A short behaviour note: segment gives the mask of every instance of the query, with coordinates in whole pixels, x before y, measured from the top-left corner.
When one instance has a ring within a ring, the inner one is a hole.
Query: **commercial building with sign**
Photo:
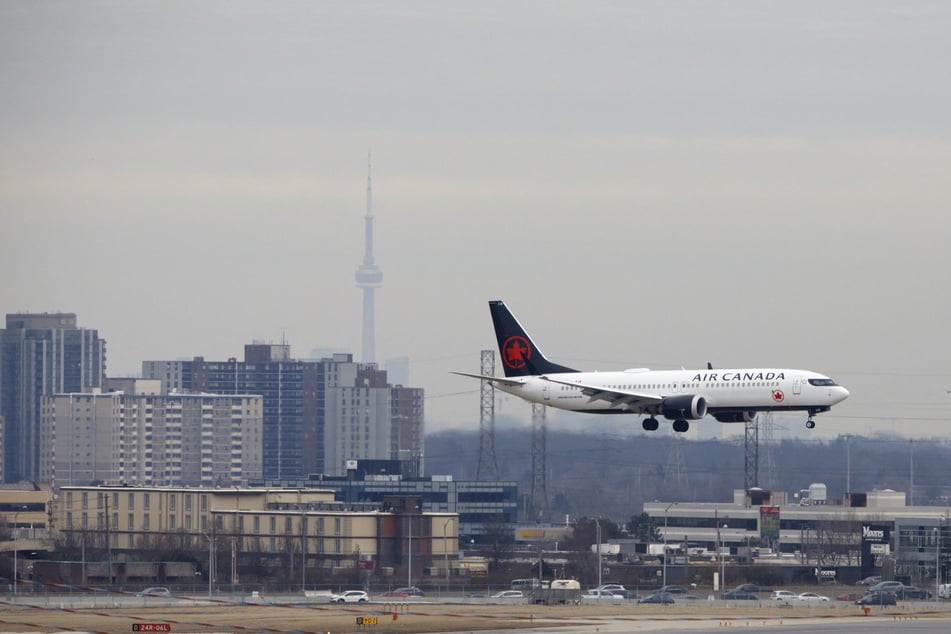
[[[749,491],[737,490],[732,503],[651,502],[644,505],[644,511],[650,515],[666,542],[716,553],[718,543],[734,557],[748,547],[758,553],[755,563],[845,566],[854,567],[865,576],[878,572],[883,565],[894,568],[894,574],[916,580],[933,576],[938,554],[938,543],[951,539],[951,522],[946,519],[939,538],[939,518],[948,517],[950,509],[924,506],[906,506],[904,492],[888,490],[849,494],[838,503],[822,498],[820,503],[806,498],[803,503],[789,504],[787,494],[758,490]]]

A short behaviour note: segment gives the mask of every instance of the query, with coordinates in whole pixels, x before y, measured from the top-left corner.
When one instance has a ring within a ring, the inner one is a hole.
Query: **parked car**
[[[825,596],[812,592],[804,592],[797,595],[797,600],[801,602],[813,603],[817,603],[826,602],[830,601],[829,597]]]
[[[497,600],[511,600],[522,599],[524,596],[524,592],[517,590],[504,590],[491,595],[489,598]]]
[[[951,583],[940,584],[938,591],[938,598],[942,599],[946,599],[951,598]]]
[[[868,588],[868,592],[879,592],[883,591],[888,592],[895,593],[899,590],[904,587],[904,583],[897,581],[882,581],[873,585]]]
[[[754,593],[758,593],[773,592],[772,588],[767,587],[749,583],[747,584],[742,584],[735,587],[734,590],[736,590]]]
[[[864,593],[856,592],[848,592],[835,597],[835,600],[839,601],[843,601],[854,602],[858,600],[864,596]]]
[[[789,601],[796,600],[798,596],[797,594],[787,590],[774,590],[770,599],[778,601]]]
[[[616,594],[610,590],[592,589],[580,597],[585,601],[622,601],[626,598],[621,594]]]
[[[337,604],[348,603],[360,603],[367,602],[369,598],[366,592],[361,590],[350,590],[331,595],[330,601]]]
[[[680,585],[665,585],[657,590],[658,593],[679,594],[686,594],[687,590],[684,586]]]
[[[625,589],[619,590],[615,589],[609,591],[616,596],[619,596],[627,600],[634,600],[642,598],[633,591]]]
[[[420,597],[424,596],[423,591],[413,585],[408,587],[401,587],[384,593],[380,596],[393,597],[400,597],[404,598],[411,597]]]
[[[620,584],[604,584],[592,590],[602,590],[611,592],[616,593],[619,591],[624,591],[626,590],[624,586]]]
[[[149,587],[136,593],[135,596],[140,597],[171,597],[171,591],[166,587]]]
[[[638,604],[672,604],[676,602],[672,594],[667,592],[656,592],[638,600]]]
[[[856,605],[897,605],[897,600],[894,594],[889,592],[869,592],[855,602]]]
[[[881,582],[881,575],[875,575],[866,577],[856,582],[856,585],[871,586],[880,582]]]
[[[931,592],[927,590],[914,586],[904,586],[895,592],[896,598],[900,600],[925,600],[929,599],[933,596]]]
[[[721,597],[724,600],[758,600],[759,596],[751,592],[741,590],[733,589],[722,594]]]

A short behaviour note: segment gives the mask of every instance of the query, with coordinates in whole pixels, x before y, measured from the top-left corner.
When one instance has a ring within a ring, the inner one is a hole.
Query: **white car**
[[[165,587],[148,587],[134,595],[138,597],[172,597],[169,589]]]
[[[779,601],[784,601],[786,602],[796,600],[798,599],[798,595],[790,591],[784,590],[777,590],[773,591],[771,599]]]
[[[829,597],[816,594],[812,592],[805,592],[801,593],[797,596],[797,600],[803,602],[826,602],[830,601]]]
[[[369,601],[369,597],[365,591],[359,590],[351,590],[331,595],[330,602],[339,604],[344,603],[361,603]]]
[[[582,596],[582,601],[624,601],[626,597],[622,594],[616,594],[610,590],[606,589],[596,589],[598,588],[590,590]]]
[[[506,591],[501,591],[494,594],[489,597],[490,599],[499,600],[511,600],[522,599],[524,596],[523,592],[518,590],[504,590]]]

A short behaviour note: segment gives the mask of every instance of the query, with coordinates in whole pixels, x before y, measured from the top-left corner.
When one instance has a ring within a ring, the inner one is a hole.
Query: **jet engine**
[[[700,395],[683,395],[666,398],[661,404],[660,413],[666,418],[670,420],[675,420],[684,419],[693,420],[703,418],[707,412],[707,403],[704,397]]]
[[[721,412],[713,414],[717,421],[724,423],[745,423],[754,421],[757,411],[743,411],[741,412]]]

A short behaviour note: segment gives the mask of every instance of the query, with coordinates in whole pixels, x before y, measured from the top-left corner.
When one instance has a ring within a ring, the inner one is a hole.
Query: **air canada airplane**
[[[644,430],[653,431],[659,428],[658,415],[671,420],[674,432],[687,432],[690,420],[698,420],[709,414],[722,423],[751,422],[759,411],[803,411],[808,413],[806,428],[815,428],[814,416],[849,397],[849,392],[828,377],[811,371],[777,368],[739,369],[708,369],[655,371],[643,368],[603,372],[583,372],[554,363],[544,356],[502,301],[490,301],[489,305],[506,378],[456,372],[460,375],[492,382],[498,389],[528,401],[577,412],[646,415],[642,422]]]

